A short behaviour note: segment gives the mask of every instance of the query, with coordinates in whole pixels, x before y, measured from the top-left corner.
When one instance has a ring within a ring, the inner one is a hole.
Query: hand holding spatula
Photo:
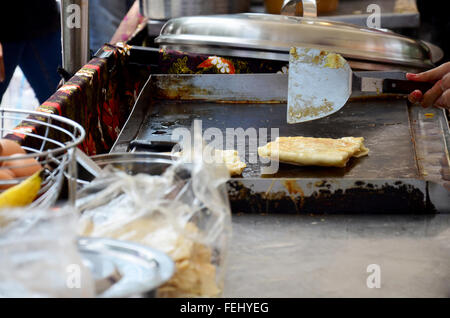
[[[372,92],[376,94],[408,94],[415,90],[428,91],[434,84],[387,78],[391,72],[385,72],[386,77],[380,77],[380,72],[376,72],[376,77],[366,76],[371,72],[364,72],[364,76],[353,73],[348,63],[341,55],[316,49],[300,48],[291,48],[289,63],[289,80],[288,89],[287,122],[293,124],[322,118],[334,113],[341,109],[354,92]]]

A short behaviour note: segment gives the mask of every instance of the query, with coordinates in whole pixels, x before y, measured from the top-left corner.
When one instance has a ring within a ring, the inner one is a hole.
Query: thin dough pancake
[[[258,148],[258,152],[259,156],[282,162],[305,166],[322,166],[345,167],[351,157],[361,157],[369,154],[369,149],[364,146],[364,138],[346,137],[338,139],[324,138],[300,137],[280,137],[264,146]]]
[[[223,150],[215,149],[215,153],[216,159],[217,159],[223,162],[226,166],[231,176],[241,175],[243,171],[246,167],[245,163],[241,161],[237,150]]]
[[[241,175],[243,171],[247,166],[245,162],[241,162],[238,151],[234,150],[228,150],[214,149],[213,158],[216,162],[225,164],[230,175],[231,176],[237,176]],[[178,157],[182,156],[182,152],[177,152],[175,153],[165,153]]]

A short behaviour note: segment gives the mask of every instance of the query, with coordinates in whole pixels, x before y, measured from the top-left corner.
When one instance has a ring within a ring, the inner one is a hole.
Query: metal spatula
[[[293,124],[318,119],[334,113],[341,109],[354,92],[372,92],[376,94],[386,93],[401,94],[408,94],[417,89],[424,92],[432,87],[433,83],[414,82],[406,80],[392,79],[380,77],[380,72],[374,72],[374,77],[370,77],[370,72],[364,72],[364,76],[359,76],[353,72],[347,62],[341,55],[316,49],[300,48],[292,48],[290,54],[287,114],[287,123]],[[385,72],[387,77],[390,72]]]

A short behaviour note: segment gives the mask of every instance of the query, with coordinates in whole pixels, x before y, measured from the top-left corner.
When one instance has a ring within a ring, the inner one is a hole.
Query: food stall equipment
[[[188,17],[172,19],[165,24],[155,42],[163,49],[229,57],[241,57],[284,61],[288,61],[290,48],[294,46],[321,49],[342,54],[349,62],[352,69],[369,70],[422,70],[432,67],[442,56],[442,51],[433,45],[406,37],[387,31],[365,28],[349,24],[312,18],[262,14],[240,14],[234,15]]]
[[[416,28],[420,26],[420,15],[417,7],[416,0],[383,0],[375,2],[368,0],[339,0],[329,0],[318,3],[318,11],[321,18],[336,21],[354,24],[362,26],[367,26],[368,20],[372,22],[375,10],[379,9],[381,28],[394,29],[400,28],[405,29]],[[279,14],[283,0],[265,0],[265,7],[268,12],[274,14]],[[265,12],[262,4],[255,3],[250,12],[259,13]]]
[[[77,242],[78,248],[86,265],[90,270],[96,282],[97,297],[104,298],[130,298],[155,297],[157,288],[159,287],[171,278],[175,270],[174,262],[166,254],[154,249],[134,243],[109,239],[81,237]]]
[[[158,160],[157,166],[149,165],[148,148],[153,142],[169,141],[172,130],[183,126],[189,128],[193,119],[202,119],[204,128],[217,127],[223,130],[228,127],[280,127],[280,134],[309,134],[321,136],[363,135],[371,152],[368,157],[353,162],[346,169],[283,166],[276,176],[261,176],[258,165],[250,164],[241,178],[231,178],[228,185],[233,212],[233,233],[224,297],[392,297],[440,297],[448,295],[450,276],[448,269],[450,247],[447,243],[449,238],[450,218],[448,213],[434,213],[449,211],[449,191],[442,188],[449,183],[444,174],[448,169],[448,148],[450,137],[447,119],[442,109],[425,110],[417,106],[408,106],[405,100],[393,98],[368,99],[363,96],[354,99],[338,113],[309,125],[294,126],[285,124],[287,76],[278,74],[250,75],[152,75],[141,94],[128,121],[111,153],[95,158],[100,165],[112,163],[131,172],[143,171],[149,167],[162,169],[169,164],[167,154],[153,154],[151,160]],[[367,285],[371,265],[381,267],[381,289],[374,289]],[[434,113],[432,118],[424,116],[428,112]],[[120,153],[127,150],[135,151],[127,154]]]
[[[367,262],[385,261],[397,263],[400,258],[404,267],[395,269],[414,285],[399,285],[391,274],[389,282],[372,295],[395,296],[409,294],[418,295],[425,283],[428,288],[422,295],[448,295],[448,240],[449,218],[444,214],[433,214],[435,209],[444,212],[449,193],[442,190],[446,183],[444,174],[448,166],[448,125],[445,115],[434,109],[432,118],[425,117],[424,110],[409,106],[402,99],[368,100],[363,97],[352,101],[336,116],[320,122],[316,128],[308,127],[285,131],[285,133],[304,133],[313,132],[319,136],[328,132],[333,138],[345,134],[361,133],[367,139],[372,139],[371,149],[374,156],[353,163],[345,170],[327,170],[284,167],[275,178],[284,176],[284,185],[273,178],[262,178],[252,164],[244,173],[243,178],[233,178],[229,183],[234,211],[247,213],[242,216],[235,214],[233,218],[234,240],[225,296],[326,296],[353,295],[362,288],[369,293],[365,284]],[[146,84],[113,151],[148,150],[146,143],[140,140],[148,141],[157,136],[159,141],[167,141],[170,130],[165,124],[171,121],[158,120],[157,111],[165,118],[170,110],[181,119],[179,124],[189,127],[194,118],[203,118],[205,124],[211,119],[211,125],[220,123],[225,128],[233,119],[235,125],[260,121],[260,125],[268,125],[265,120],[271,120],[273,126],[285,127],[285,105],[287,77],[282,75],[215,75],[195,76],[153,75]],[[257,213],[319,213],[323,212],[392,213],[431,212],[424,216],[343,216],[257,215]],[[347,279],[350,273],[359,280],[350,280],[333,289],[322,283],[331,277]],[[315,209],[308,199],[315,196],[306,191],[303,196],[293,184],[293,179],[301,189],[314,190],[317,203]],[[162,128],[166,134],[156,133]],[[389,266],[387,273],[395,272]]]
[[[89,16],[88,12],[89,0],[61,0],[61,19],[62,41],[62,54],[63,68],[71,75],[75,74],[80,69],[90,60],[89,41]]]
[[[229,193],[233,211],[251,213],[407,213],[450,212],[450,192],[444,188],[450,182],[445,174],[449,167],[448,147],[450,140],[449,127],[445,112],[438,109],[426,110],[418,106],[409,106],[404,99],[388,97],[371,99],[367,96],[354,97],[341,111],[325,118],[297,125],[287,125],[286,117],[287,75],[277,74],[242,75],[152,75],[139,97],[133,110],[112,151],[117,152],[155,150],[155,146],[172,141],[171,135],[174,129],[182,127],[189,128],[194,120],[202,120],[203,130],[213,127],[220,129],[224,137],[227,128],[264,129],[279,128],[279,136],[306,136],[339,138],[345,136],[361,136],[365,138],[365,144],[371,151],[368,157],[355,160],[346,169],[307,167],[281,165],[277,174],[271,176],[261,175],[261,162],[252,163],[250,159],[256,157],[256,149],[249,147],[250,143],[245,144],[245,157],[248,167],[244,170],[242,178],[232,178],[229,183]],[[244,145],[232,145],[242,150]]]
[[[292,124],[318,119],[339,111],[353,94],[359,94],[366,92],[376,94],[390,94],[407,95],[416,90],[425,92],[433,87],[434,83],[409,81],[405,78],[401,79],[395,78],[396,72],[393,79],[389,77],[393,76],[390,72],[378,73],[376,78],[358,76],[351,69],[346,61],[339,55],[315,49],[297,47],[291,49],[289,68],[289,74],[287,123]]]
[[[367,298],[394,297],[448,297],[450,282],[450,247],[448,243],[450,238],[450,214],[440,214],[432,216],[389,216],[385,215],[357,216],[329,215],[325,216],[271,215],[233,215],[233,240],[229,255],[230,260],[225,285],[225,297],[303,297],[308,298],[329,297],[333,298],[348,297]],[[376,267],[380,274],[380,289],[368,283],[374,276]]]

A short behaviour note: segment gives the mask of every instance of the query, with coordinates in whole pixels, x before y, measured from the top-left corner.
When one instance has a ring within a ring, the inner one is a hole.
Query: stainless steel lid
[[[112,153],[93,156],[91,158],[101,169],[108,165],[112,165],[114,168],[119,169],[127,173],[132,174],[143,173],[151,175],[159,175],[163,174],[165,170],[173,164],[178,158],[169,154],[145,152],[129,152],[125,153]],[[93,178],[92,174],[88,173],[85,169],[79,169],[77,183],[81,186],[89,183]]]
[[[186,17],[169,20],[162,29],[159,37],[154,40],[163,48],[176,49],[190,52],[266,59],[288,61],[289,48],[293,46],[301,46],[327,50],[339,53],[351,60],[401,65],[419,68],[429,68],[434,66],[430,48],[425,42],[419,41],[387,31],[359,27],[354,25],[311,18],[251,13],[245,14],[206,16]]]

